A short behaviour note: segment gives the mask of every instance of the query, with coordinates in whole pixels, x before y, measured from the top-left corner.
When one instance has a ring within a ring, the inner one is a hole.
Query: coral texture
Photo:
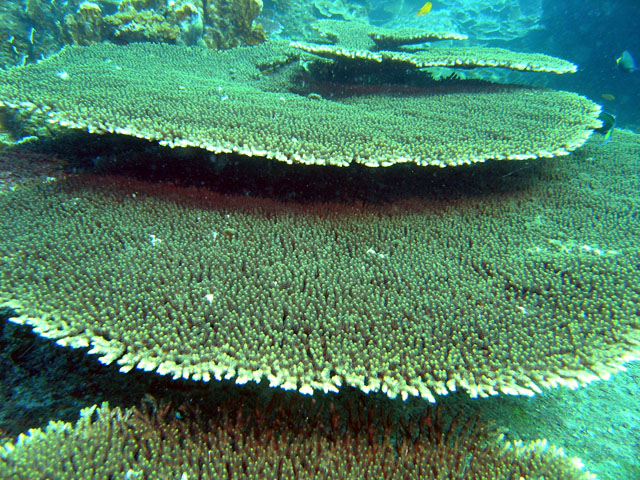
[[[400,85],[391,91],[386,87],[361,91],[343,86],[328,91],[324,98],[312,90],[305,95],[291,92],[300,68],[294,64],[299,51],[275,42],[261,45],[217,52],[164,45],[138,44],[121,47],[105,44],[66,49],[58,55],[24,69],[16,69],[1,73],[0,104],[47,113],[58,124],[100,132],[114,132],[138,136],[173,146],[196,146],[216,152],[236,152],[246,155],[264,156],[287,162],[344,165],[354,162],[379,167],[407,161],[424,165],[450,166],[496,159],[525,159],[563,155],[583,144],[597,126],[600,107],[583,97],[572,93],[474,82],[436,82],[421,89],[406,89]]]
[[[291,45],[304,51],[329,58],[340,60],[354,59],[378,63],[380,70],[388,69],[390,64],[399,64],[417,68],[434,67],[474,68],[485,67],[497,67],[523,71],[551,72],[559,74],[577,72],[577,66],[571,62],[547,55],[535,53],[520,53],[500,48],[480,47],[456,47],[418,46],[407,50],[408,45],[445,40],[466,40],[466,35],[449,32],[434,32],[418,29],[401,29],[395,30],[375,27],[362,23],[331,20],[321,20],[312,25],[330,44],[320,44],[304,42],[292,42]]]
[[[265,40],[265,34],[261,27],[253,22],[262,10],[262,0],[245,0],[197,2],[182,0],[168,2],[127,0],[119,3],[116,12],[88,19],[86,14],[88,2],[81,4],[75,12],[67,15],[65,22],[68,43],[86,45],[96,41],[97,36],[121,44],[142,41],[164,42],[173,44],[206,46],[215,49],[224,49],[239,45],[255,45]],[[92,4],[92,12],[101,7],[96,4]],[[99,24],[100,28],[90,28],[93,24]]]
[[[86,1],[81,3],[75,13],[66,15],[64,19],[64,26],[63,31],[66,38],[66,42],[79,45],[88,45],[95,42],[101,42],[103,39],[103,13],[99,4],[92,2]]]
[[[505,480],[515,478],[546,478],[556,480],[590,480],[596,477],[583,470],[580,460],[566,457],[561,449],[548,446],[546,441],[509,443],[479,425],[444,422],[436,411],[428,409],[418,417],[402,423],[389,412],[357,400],[340,411],[326,401],[316,405],[312,399],[296,400],[276,395],[265,405],[258,405],[246,396],[203,406],[184,405],[178,408],[151,403],[139,409],[111,408],[106,404],[85,409],[76,425],[55,421],[43,430],[32,430],[18,438],[17,443],[8,443],[0,453],[0,477],[16,479],[102,480],[112,478],[159,480],[174,479],[234,479],[238,478],[273,479],[414,479],[471,478],[481,480]]]
[[[63,345],[87,347],[105,363],[118,362],[124,371],[136,368],[193,379],[229,378],[241,383],[266,379],[271,385],[311,394],[313,390],[334,391],[347,384],[367,392],[381,390],[391,397],[415,395],[435,401],[435,395],[461,388],[473,396],[502,393],[529,395],[557,385],[579,386],[608,375],[638,356],[639,223],[632,197],[639,188],[634,162],[639,148],[635,138],[628,153],[612,141],[618,160],[613,165],[594,147],[579,152],[567,162],[542,161],[528,167],[524,186],[514,180],[509,189],[501,190],[505,177],[490,165],[478,166],[472,183],[484,187],[464,193],[456,183],[430,185],[421,199],[393,201],[386,205],[326,202],[301,204],[110,179],[83,177],[22,188],[0,197],[0,302],[17,310],[16,322],[32,325],[36,332]]]
[[[218,49],[241,45],[255,45],[262,42],[267,38],[260,24],[253,24],[262,9],[262,0],[214,0],[205,2],[204,16],[207,26],[205,31],[204,40],[209,47]]]

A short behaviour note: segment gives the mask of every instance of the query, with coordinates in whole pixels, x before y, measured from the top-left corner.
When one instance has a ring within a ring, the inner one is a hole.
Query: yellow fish
[[[418,16],[422,16],[430,12],[432,8],[433,5],[432,2],[428,1],[418,10],[417,15]]]
[[[615,96],[611,94],[605,93],[601,95],[602,98],[608,101],[613,101],[615,100]]]

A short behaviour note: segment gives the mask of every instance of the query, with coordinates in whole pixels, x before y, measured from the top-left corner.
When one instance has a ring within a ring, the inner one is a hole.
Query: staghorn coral
[[[361,64],[365,62],[371,62],[381,69],[389,69],[389,65],[413,68],[446,67],[461,69],[488,67],[495,67],[521,71],[543,72],[560,74],[577,72],[577,66],[572,63],[543,54],[519,53],[504,49],[483,47],[444,48],[440,47],[422,51],[413,52],[393,51],[377,51],[350,49],[340,45],[330,45],[301,42],[291,42],[291,46],[312,54],[339,61],[355,61]]]
[[[400,422],[399,415],[366,403],[361,397],[349,402],[293,398],[275,394],[266,402],[258,402],[246,394],[236,398],[174,408],[167,404],[156,404],[150,399],[141,408],[119,409],[105,404],[84,409],[75,425],[53,421],[43,430],[31,430],[13,443],[6,443],[0,454],[0,475],[4,478],[21,479],[54,478],[62,480],[87,480],[112,478],[179,479],[285,478],[290,479],[411,479],[472,478],[480,480],[503,480],[515,478],[544,478],[556,480],[595,480],[596,476],[584,470],[579,459],[566,457],[563,451],[542,441],[528,443],[506,441],[483,425],[442,420],[439,410],[426,409],[414,418]]]
[[[637,356],[640,331],[637,302],[640,281],[637,214],[635,160],[640,147],[638,136],[620,136],[610,142],[618,161],[612,165],[597,147],[580,151],[568,162],[540,162],[530,165],[523,185],[498,163],[475,168],[468,192],[456,181],[427,183],[420,176],[411,191],[424,191],[422,198],[391,201],[385,205],[320,201],[303,204],[104,178],[82,177],[19,189],[0,198],[0,303],[18,311],[16,322],[31,325],[39,334],[72,347],[89,347],[105,363],[117,362],[125,372],[135,368],[199,380],[228,378],[240,383],[263,380],[286,389],[334,391],[347,384],[367,392],[380,390],[391,397],[415,395],[434,401],[436,395],[462,388],[472,396],[533,393],[560,385],[576,387],[609,375]],[[312,182],[322,183],[321,172],[315,170]]]
[[[312,91],[302,95],[291,92],[300,69],[292,63],[298,51],[280,43],[271,43],[217,53],[164,45],[130,45],[123,47],[103,44],[82,48],[70,48],[37,65],[1,73],[0,104],[46,112],[57,123],[94,132],[115,132],[151,139],[172,146],[195,146],[214,151],[263,156],[292,163],[347,165],[354,162],[376,167],[411,161],[421,165],[451,166],[494,159],[524,159],[563,155],[583,144],[599,123],[600,107],[583,97],[565,92],[472,82],[430,84],[416,90],[402,87],[364,90],[337,85],[323,97]]]

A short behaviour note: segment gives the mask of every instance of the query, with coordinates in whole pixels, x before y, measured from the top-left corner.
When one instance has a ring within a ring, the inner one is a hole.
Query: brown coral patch
[[[8,443],[0,456],[0,475],[17,479],[40,477],[92,480],[125,476],[141,476],[148,479],[182,478],[187,479],[225,478],[350,479],[415,479],[468,478],[503,480],[517,478],[537,478],[541,475],[556,480],[586,480],[596,478],[581,469],[579,460],[565,457],[561,449],[547,446],[544,441],[529,443],[507,443],[484,426],[443,420],[438,412],[427,408],[413,418],[402,419],[390,411],[363,401],[362,397],[334,403],[321,399],[303,399],[276,394],[263,404],[246,395],[195,406],[183,405],[178,408],[150,401],[141,407],[124,410],[103,405],[84,409],[76,425],[53,421],[45,430],[33,430],[19,438],[16,444]]]

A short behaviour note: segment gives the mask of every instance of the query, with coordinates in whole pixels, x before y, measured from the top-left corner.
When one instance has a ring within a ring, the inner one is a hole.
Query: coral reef
[[[207,46],[216,49],[223,49],[238,45],[252,45],[265,41],[266,33],[257,19],[263,7],[262,0],[209,0],[202,2],[183,0],[160,1],[156,0],[72,0],[65,2],[49,2],[41,0],[26,0],[25,5],[14,1],[0,9],[0,32],[10,40],[0,47],[0,61],[6,65],[24,64],[35,61],[54,52],[64,44],[87,45],[93,42],[110,41],[121,43],[148,41]],[[436,9],[426,18],[415,19],[412,10],[400,6],[396,23],[392,20],[388,25],[431,27],[466,31],[479,40],[494,38],[508,39],[520,36],[534,26],[540,15],[541,8],[538,3],[519,5],[517,0],[500,0],[479,9],[460,0],[448,4],[446,10]],[[386,6],[361,2],[348,2],[344,0],[316,0],[310,3],[281,1],[268,3],[269,15],[264,19],[269,25],[267,29],[289,37],[309,34],[308,26],[316,17],[366,21],[368,17],[375,17],[375,10]],[[395,16],[385,9],[385,21]]]
[[[149,480],[214,478],[299,479],[418,479],[467,478],[500,480],[543,477],[555,480],[592,480],[596,477],[583,469],[579,459],[566,457],[562,450],[541,441],[528,443],[508,442],[482,424],[443,419],[440,411],[427,408],[413,418],[406,418],[365,401],[360,397],[334,402],[323,399],[292,398],[279,393],[260,401],[245,394],[234,398],[219,399],[173,407],[169,404],[158,404],[148,397],[142,407],[123,410],[105,404],[84,409],[75,425],[53,421],[43,430],[31,430],[13,443],[6,443],[0,453],[0,476],[13,479],[56,478],[67,480],[100,480],[108,478],[144,478]]]
[[[318,0],[296,8],[322,16],[320,43],[264,42],[265,32],[255,21],[263,7],[260,0],[204,2],[146,0],[42,2],[26,0],[23,17],[6,5],[0,6],[2,20],[17,19],[15,31],[0,49],[3,61],[23,66],[0,72],[0,141],[21,145],[0,151],[0,323],[1,399],[12,399],[0,413],[0,477],[81,479],[234,477],[341,478],[504,478],[595,479],[578,461],[543,441],[511,441],[478,423],[426,407],[425,402],[505,395],[531,396],[559,386],[572,389],[612,375],[640,356],[638,212],[637,137],[617,130],[605,149],[593,144],[580,149],[598,125],[599,105],[572,93],[462,80],[446,71],[484,67],[559,73],[576,71],[574,64],[549,56],[482,47],[424,46],[423,42],[463,40],[463,35],[408,29],[384,29],[353,21],[373,8],[364,3],[355,10],[340,0]],[[92,174],[27,154],[32,138],[51,136],[43,125],[117,135],[85,135],[81,156],[95,139],[135,144],[121,164],[108,154],[91,157]],[[8,434],[23,430],[17,420],[9,430],[5,422],[19,403],[38,413],[28,422],[43,422],[55,401],[69,405],[98,396],[75,424],[56,421],[6,442]],[[210,177],[195,174],[199,163],[173,162],[186,176],[154,184],[155,167],[192,156],[207,165]],[[121,387],[135,383],[120,404],[91,370],[122,377]],[[138,165],[137,177],[94,175],[107,165]],[[517,0],[498,0],[483,7],[487,17],[517,7]],[[156,388],[165,398],[138,406],[141,395]],[[237,383],[213,402],[204,392]],[[491,22],[481,19],[472,23],[491,39]],[[32,66],[60,43],[74,44]],[[146,139],[169,145],[201,148],[161,150]],[[504,37],[528,29],[524,16]],[[285,0],[269,4],[269,9],[296,9]],[[45,351],[34,363],[23,362],[31,350]],[[232,175],[238,165],[247,166],[248,180]],[[533,422],[531,413],[515,410],[522,423]],[[83,348],[111,368],[87,361]],[[59,355],[52,340],[76,354]],[[16,381],[19,363],[30,380]],[[533,19],[541,4],[529,2]],[[50,398],[54,382],[64,383]]]
[[[76,13],[66,15],[64,21],[64,26],[63,30],[67,43],[81,45],[87,45],[96,42],[101,42],[103,39],[102,27],[103,29],[103,13],[101,7],[97,3],[86,1],[79,5]]]
[[[426,198],[370,205],[311,202],[301,204],[237,195],[232,196],[113,178],[80,177],[21,189],[0,198],[2,256],[0,302],[15,308],[19,315],[14,321],[31,325],[40,334],[69,346],[90,348],[105,363],[117,362],[125,372],[135,368],[197,380],[232,379],[238,383],[265,380],[272,385],[307,393],[350,385],[367,392],[380,390],[391,397],[421,396],[429,400],[458,388],[478,397],[500,393],[530,395],[562,384],[573,388],[610,375],[636,356],[640,334],[634,290],[624,287],[639,283],[637,238],[640,232],[633,204],[618,201],[638,190],[633,162],[612,165],[602,159],[585,162],[588,151],[569,162],[541,162],[529,166],[525,184],[504,185],[509,171],[483,168],[474,176],[475,194],[462,195],[454,177],[429,186]]]
[[[254,21],[261,11],[263,5],[261,0],[215,0],[205,2],[204,15],[207,21],[204,37],[205,43],[211,48],[222,49],[243,44],[248,45],[255,45],[263,42],[266,38],[264,31],[260,25],[255,25]]]
[[[339,20],[358,21],[391,28],[399,28],[408,27],[435,30],[464,31],[477,42],[507,41],[522,37],[530,31],[539,27],[539,22],[542,15],[542,0],[492,0],[480,2],[467,0],[455,0],[437,4],[428,15],[417,17],[416,12],[424,2],[401,0],[371,1],[323,0],[315,0],[311,2],[266,1],[266,8],[275,10],[284,27],[283,36],[287,38],[305,38],[311,33],[308,27],[314,20],[327,18]]]
[[[73,0],[62,2],[35,0],[26,0],[24,4],[20,2],[9,2],[0,6],[0,34],[9,41],[0,43],[0,66],[22,65],[34,62],[52,54],[66,44],[79,45],[88,45],[105,41],[123,44],[143,41],[162,42],[184,45],[195,45],[217,49],[223,49],[239,45],[254,45],[265,40],[265,32],[256,20],[262,9],[262,0],[246,0],[194,2],[187,0],[121,0]]]
[[[0,102],[12,107],[43,111],[59,124],[98,132],[115,132],[142,137],[173,146],[198,146],[218,153],[229,152],[263,156],[287,162],[344,165],[354,162],[376,167],[411,161],[423,165],[451,166],[494,159],[524,159],[563,155],[583,144],[598,125],[599,106],[573,93],[480,83],[430,82],[413,91],[400,86],[392,93],[384,86],[361,95],[357,87],[337,86],[324,92],[321,85],[308,84],[319,90],[293,93],[300,68],[295,62],[298,51],[280,43],[268,42],[263,45],[216,52],[165,45],[138,44],[121,47],[107,44],[71,49],[29,68],[12,70],[1,76]],[[87,77],[91,77],[91,88],[87,88]]]
[[[98,4],[86,2],[80,5],[75,13],[69,14],[65,17],[65,30],[66,40],[70,43],[84,45],[103,39],[123,44],[142,41],[174,43],[185,45],[197,45],[220,49],[242,44],[252,45],[264,41],[265,37],[261,28],[253,23],[261,10],[262,4],[260,0],[238,0],[231,2],[207,2],[199,4],[184,0],[172,1],[166,3],[153,0],[127,0],[120,2],[115,13],[104,15]]]
[[[122,2],[117,13],[105,17],[104,22],[109,31],[106,36],[116,43],[124,44],[133,42],[146,41],[176,43],[180,30],[179,26],[175,23],[170,22],[166,13],[157,11],[152,9],[145,9],[137,10],[133,5]]]
[[[506,49],[486,47],[451,47],[421,46],[416,44],[446,40],[466,40],[466,35],[448,32],[432,32],[419,29],[400,29],[396,30],[374,27],[361,23],[330,20],[320,20],[313,25],[322,37],[332,43],[326,44],[319,44],[303,42],[292,42],[291,45],[310,53],[338,60],[359,60],[373,63],[380,70],[388,69],[390,64],[398,64],[416,68],[435,67],[449,67],[463,69],[486,67],[497,67],[521,71],[551,72],[558,74],[577,72],[577,66],[565,60],[543,54],[514,52]]]
[[[361,202],[389,202],[399,198],[420,196],[432,191],[443,199],[458,195],[478,195],[477,187],[493,177],[501,187],[479,195],[497,195],[534,186],[539,180],[529,173],[538,169],[538,162],[503,162],[450,169],[428,169],[402,164],[392,169],[337,169],[268,163],[258,158],[249,159],[231,155],[220,155],[210,159],[208,153],[193,149],[168,149],[151,145],[146,141],[111,135],[96,135],[69,131],[75,142],[59,145],[61,162],[78,166],[80,158],[89,168],[97,157],[110,165],[109,172],[170,183],[199,185],[201,196],[211,190],[255,196],[276,196],[285,199]],[[108,400],[112,407],[137,405],[146,391],[177,406],[200,397],[203,390],[216,390],[229,382],[198,382],[175,380],[139,370],[122,375],[116,365],[104,366],[82,349],[60,348],[53,341],[32,335],[30,328],[6,322],[0,315],[0,370],[2,378],[0,392],[0,427],[13,437],[31,428],[44,427],[51,418],[75,423],[80,409]],[[484,399],[469,399],[463,392],[438,398],[438,404],[449,418],[461,408],[468,412],[479,410],[482,417],[507,430],[511,440],[519,438],[528,442],[537,438],[548,438],[550,443],[565,448],[569,456],[577,456],[584,460],[588,469],[603,480],[635,478],[639,434],[635,427],[639,413],[635,390],[640,377],[640,362],[635,362],[609,381],[590,384],[588,388],[573,390],[558,388],[535,397],[501,396]],[[635,164],[640,148],[637,136],[616,130],[606,148],[601,147],[602,136],[598,134],[583,148],[571,156],[570,162],[578,165],[593,164],[594,168],[580,173],[589,188],[599,191],[609,188],[596,169],[602,161],[614,166]],[[16,157],[13,150],[4,154],[6,167],[13,169],[18,165],[39,169],[49,155]],[[417,411],[424,407],[421,398],[383,405],[385,410],[400,408]],[[250,384],[236,387],[228,396],[234,398],[248,390],[254,395],[258,386]],[[627,182],[638,182],[625,166],[619,178]],[[554,243],[549,243],[548,255],[569,255],[556,249]],[[560,236],[569,248],[575,243],[565,230]],[[621,202],[635,201],[636,196],[620,196]],[[42,174],[46,176],[61,178],[62,172]],[[540,224],[545,218],[532,218],[531,225]],[[368,394],[368,398],[377,404],[381,397]],[[172,395],[186,392],[190,397],[177,398]],[[550,168],[555,161],[545,161]],[[548,173],[554,177],[555,166]]]

